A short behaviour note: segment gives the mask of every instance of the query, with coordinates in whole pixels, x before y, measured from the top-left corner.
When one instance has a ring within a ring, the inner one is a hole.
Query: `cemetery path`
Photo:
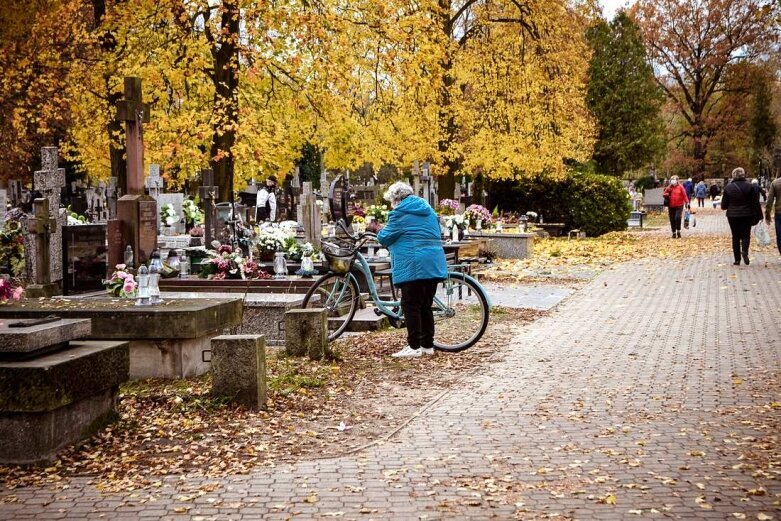
[[[309,461],[220,480],[170,478],[148,501],[149,493],[101,496],[84,478],[72,479],[65,491],[29,488],[12,491],[16,501],[0,505],[0,519],[135,519],[143,517],[173,519],[533,519],[555,516],[580,519],[672,518],[677,519],[781,519],[778,435],[781,431],[781,392],[778,375],[781,368],[781,260],[776,252],[753,253],[751,266],[732,267],[729,254],[695,256],[685,260],[643,260],[611,267],[545,317],[526,327],[507,348],[508,356],[479,374],[464,375],[462,383],[435,401],[390,440],[344,458]]]

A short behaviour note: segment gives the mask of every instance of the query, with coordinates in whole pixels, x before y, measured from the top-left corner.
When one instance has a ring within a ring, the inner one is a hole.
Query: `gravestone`
[[[316,248],[320,248],[320,244],[322,229],[320,209],[317,203],[317,197],[312,190],[311,182],[303,182],[302,202],[299,206],[299,210],[301,217],[299,224],[303,227],[306,241],[312,244]]]
[[[34,172],[34,186],[48,201],[48,208],[49,216],[54,222],[50,232],[48,257],[50,261],[49,267],[50,273],[48,281],[59,285],[63,277],[62,254],[62,240],[61,229],[67,222],[67,216],[64,209],[60,210],[62,189],[66,186],[65,168],[58,168],[58,147],[43,147],[41,151],[42,159],[42,170]]]
[[[109,216],[107,220],[116,216],[117,208],[117,202],[118,198],[117,193],[118,192],[117,183],[118,179],[115,177],[111,177],[108,184],[107,189],[108,214]]]
[[[203,169],[201,172],[201,181],[202,185],[199,190],[200,199],[204,207],[204,236],[206,247],[211,249],[211,243],[218,237],[217,226],[218,224],[216,203],[219,196],[219,187],[215,185],[214,180],[213,169]]]
[[[124,99],[117,102],[117,119],[125,123],[127,166],[126,178],[118,180],[119,188],[125,194],[117,202],[117,215],[122,224],[123,247],[127,243],[132,247],[137,265],[148,261],[157,244],[157,204],[154,198],[144,194],[143,151],[143,123],[149,122],[149,105],[142,102],[141,78],[127,77],[124,81]]]
[[[661,210],[664,206],[663,205],[663,188],[646,188],[644,195],[644,206],[649,209]]]
[[[352,195],[347,177],[340,175],[332,182],[328,192],[329,205],[333,221],[336,222],[340,219],[344,219],[345,223],[349,225],[355,212],[355,201]]]
[[[28,253],[30,257],[34,257],[32,272],[28,274],[32,282],[25,289],[27,296],[31,298],[50,297],[60,292],[58,285],[53,279],[51,267],[52,262],[50,245],[53,233],[57,230],[57,221],[49,215],[49,199],[39,198],[34,201],[35,216],[28,220],[28,231],[30,236],[34,238],[34,248],[32,255]],[[61,249],[58,253],[60,257],[58,265],[62,266],[62,254]],[[61,248],[61,231],[59,244]]]
[[[102,224],[63,226],[63,249],[64,257],[63,261],[65,274],[63,281],[63,294],[69,295],[101,290],[103,286],[101,281],[107,277],[107,224]],[[114,264],[110,265],[112,273],[115,265],[123,262],[123,258],[114,258]]]
[[[128,343],[119,341],[75,341],[89,335],[92,331],[90,319],[47,319],[30,320],[8,319],[0,323],[0,440],[0,463],[24,464],[52,460],[59,449],[90,435],[114,416],[119,384],[127,380],[129,367]]]

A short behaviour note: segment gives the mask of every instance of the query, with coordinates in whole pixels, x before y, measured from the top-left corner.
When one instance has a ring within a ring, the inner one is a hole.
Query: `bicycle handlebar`
[[[347,228],[345,221],[342,219],[337,220],[337,226],[350,238],[356,243],[362,240],[369,238],[375,238],[376,240],[377,234],[370,232],[364,232],[358,235],[351,234]]]

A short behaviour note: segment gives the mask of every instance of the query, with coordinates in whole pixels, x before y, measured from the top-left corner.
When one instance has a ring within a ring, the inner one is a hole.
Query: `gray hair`
[[[407,183],[399,180],[391,185],[384,194],[383,198],[390,203],[398,203],[408,196],[414,194],[413,188]]]
[[[735,178],[741,178],[745,179],[746,175],[745,171],[743,168],[739,167],[735,168],[732,172],[732,177]]]

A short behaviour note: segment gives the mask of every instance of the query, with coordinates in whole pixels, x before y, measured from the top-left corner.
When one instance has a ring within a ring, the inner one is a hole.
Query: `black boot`
[[[749,265],[750,263],[749,257],[748,256],[748,252],[743,252],[742,255],[743,260],[746,265]]]

